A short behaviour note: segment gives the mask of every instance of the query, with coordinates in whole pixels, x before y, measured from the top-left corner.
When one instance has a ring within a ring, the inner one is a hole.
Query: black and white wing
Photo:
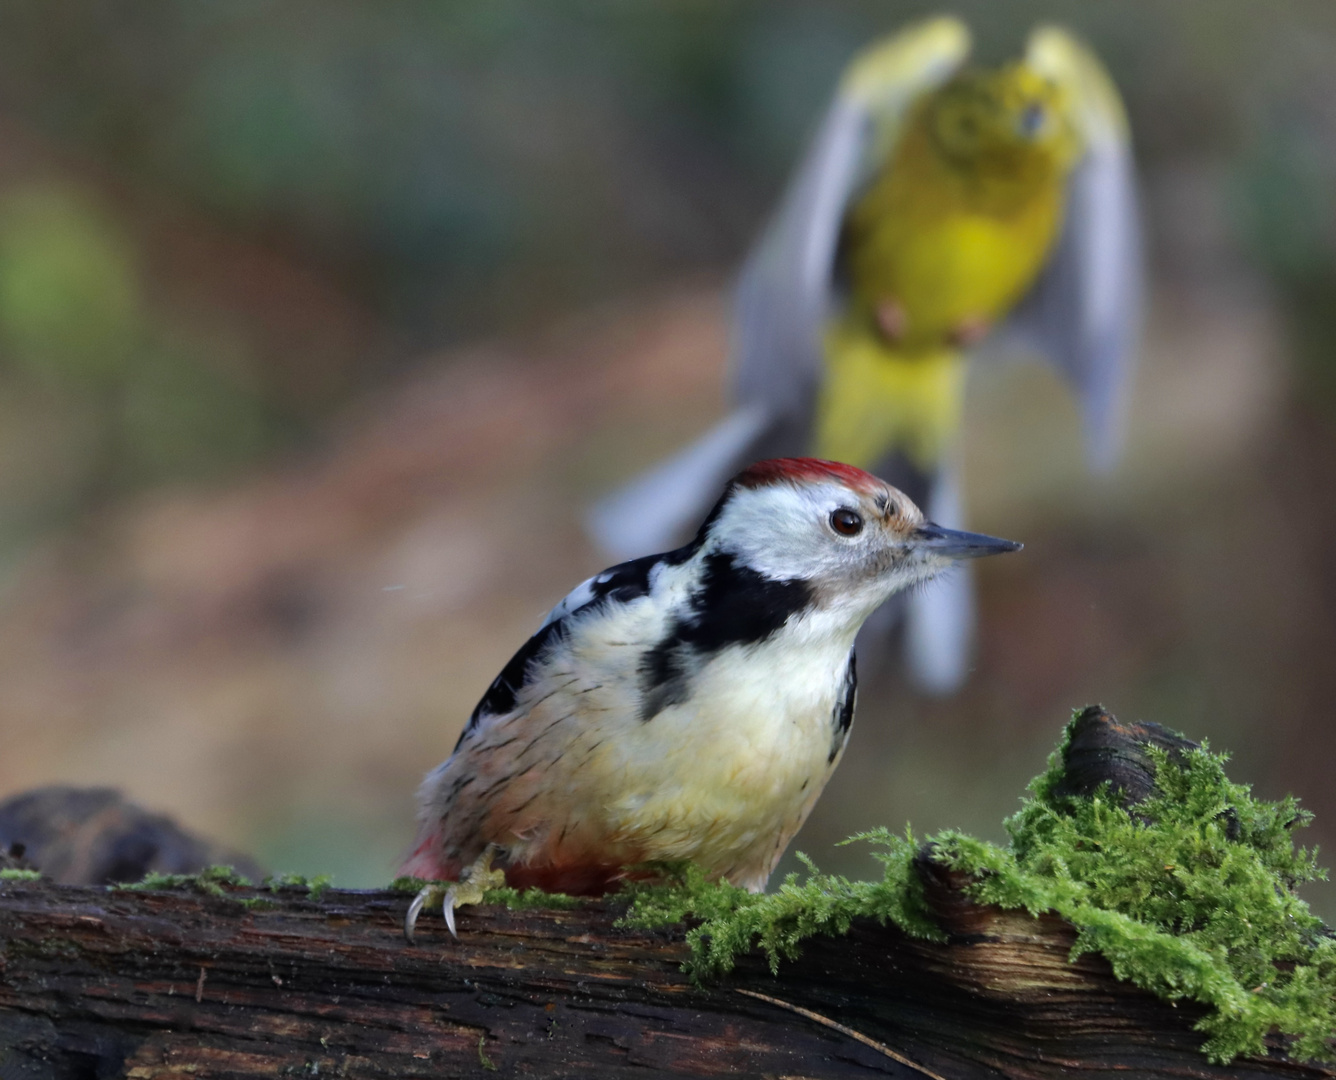
[[[1071,381],[1081,402],[1089,460],[1095,468],[1110,468],[1120,452],[1126,404],[1142,317],[1144,269],[1134,166],[1128,125],[1121,100],[1108,74],[1093,53],[1064,30],[1042,26],[1031,33],[1026,62],[1067,89],[1085,151],[1069,179],[1064,227],[1054,252],[1029,294],[1010,316],[1001,339],[1044,354]]]
[[[651,573],[674,556],[653,555],[614,566],[588,579],[577,586],[549,611],[537,630],[507,663],[490,685],[468,720],[460,739],[493,718],[508,715],[514,710],[521,693],[537,676],[546,656],[570,629],[573,622],[599,602],[609,599],[615,602],[626,603],[649,593]]]

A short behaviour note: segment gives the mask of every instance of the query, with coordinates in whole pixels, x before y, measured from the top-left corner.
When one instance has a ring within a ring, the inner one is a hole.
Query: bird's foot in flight
[[[962,348],[967,348],[976,345],[988,334],[992,327],[992,322],[986,316],[967,316],[954,327],[949,336],[951,343]]]
[[[898,343],[906,334],[908,318],[904,307],[895,299],[885,298],[878,302],[875,309],[875,319],[882,334],[890,343]]]
[[[422,910],[443,894],[442,913],[452,936],[458,937],[454,916],[455,909],[461,906],[481,903],[488,890],[504,886],[506,879],[504,870],[492,868],[492,861],[503,850],[495,844],[488,844],[481,856],[461,873],[460,881],[444,886],[439,882],[426,885],[415,897],[405,916],[404,931],[408,941],[413,943],[415,924]]]

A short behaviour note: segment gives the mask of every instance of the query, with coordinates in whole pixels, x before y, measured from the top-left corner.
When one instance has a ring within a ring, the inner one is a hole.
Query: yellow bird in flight
[[[1031,33],[1023,58],[992,69],[967,68],[970,32],[958,18],[942,17],[911,26],[861,52],[849,65],[805,159],[743,271],[736,302],[733,356],[734,412],[695,444],[595,506],[589,517],[590,532],[610,552],[627,557],[674,546],[697,524],[722,481],[757,457],[808,454],[865,468],[889,479],[942,525],[961,526],[957,448],[968,354],[984,340],[1043,354],[1068,377],[1082,405],[1091,464],[1107,468],[1118,454],[1127,381],[1140,320],[1142,271],[1133,164],[1125,112],[1113,83],[1092,51],[1062,29],[1042,26]],[[920,686],[943,693],[959,686],[968,669],[973,621],[972,589],[963,573],[906,599],[908,660]]]

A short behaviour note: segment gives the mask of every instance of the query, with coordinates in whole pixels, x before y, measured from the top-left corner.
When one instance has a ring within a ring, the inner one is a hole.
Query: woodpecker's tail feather
[[[758,404],[738,409],[686,449],[651,469],[594,505],[585,517],[585,530],[606,552],[620,560],[668,550],[685,541],[717,499],[724,483],[749,462],[772,423],[769,410]]]

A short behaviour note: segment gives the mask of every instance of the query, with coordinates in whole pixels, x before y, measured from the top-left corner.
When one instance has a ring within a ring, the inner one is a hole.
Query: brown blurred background
[[[859,44],[934,6],[881,0],[699,0],[663,3],[472,0],[453,4],[43,1],[0,10],[0,797],[46,781],[109,784],[284,871],[331,873],[344,886],[384,883],[410,838],[414,786],[448,751],[480,692],[553,602],[606,561],[582,538],[577,516],[590,499],[708,426],[721,413],[729,278],[776,197],[845,60]],[[893,665],[864,682],[851,750],[797,844],[826,868],[869,874],[876,864],[834,841],[868,825],[960,826],[994,839],[1073,708],[1097,700],[1124,717],[1159,721],[1234,752],[1233,775],[1271,798],[1293,790],[1319,817],[1305,838],[1336,847],[1336,721],[1336,7],[1327,1],[1171,0],[1110,3],[957,2],[988,59],[1014,52],[1035,19],[1057,19],[1086,35],[1107,61],[1128,100],[1143,177],[1155,286],[1125,461],[1109,479],[1086,476],[1072,401],[1046,370],[1018,365],[975,370],[968,407],[967,488],[972,526],[1026,541],[1024,555],[981,567],[982,638],[976,673],[962,696],[931,702],[906,691]],[[1330,920],[1336,890],[1320,885],[1309,896]]]

